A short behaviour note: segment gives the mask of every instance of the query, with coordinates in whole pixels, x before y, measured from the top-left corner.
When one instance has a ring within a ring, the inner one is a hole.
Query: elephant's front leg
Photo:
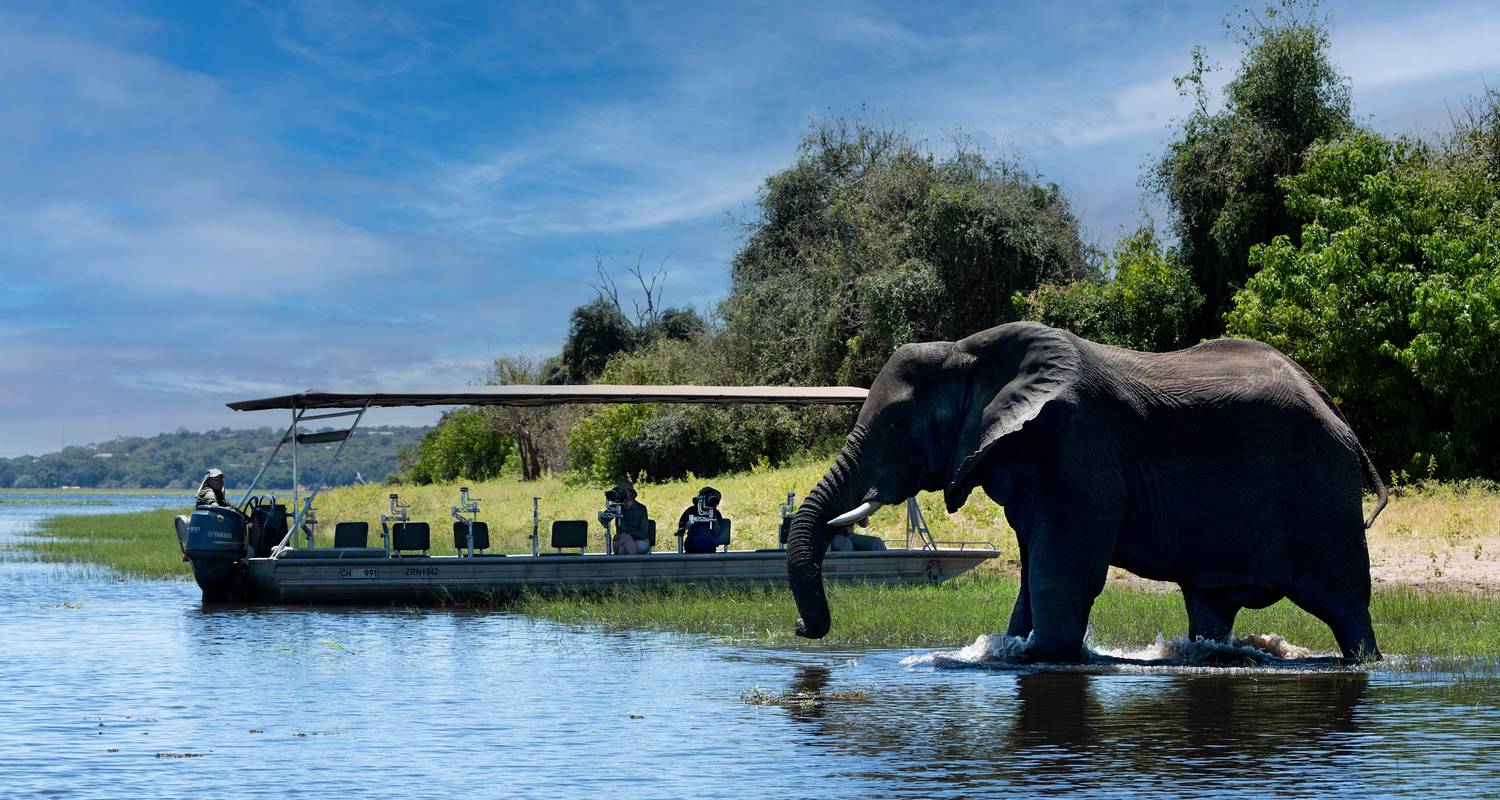
[[[1058,509],[1042,518],[1042,529],[1031,535],[1026,567],[1033,640],[1031,653],[1034,660],[1041,662],[1076,662],[1084,657],[1083,645],[1092,603],[1103,589],[1122,516],[1080,503],[1081,507]]]
[[[1018,541],[1020,565],[1020,584],[1018,594],[1006,631],[1007,636],[1025,638],[1031,634],[1033,626],[1028,583],[1028,561],[1027,546],[1024,538],[1018,535]]]

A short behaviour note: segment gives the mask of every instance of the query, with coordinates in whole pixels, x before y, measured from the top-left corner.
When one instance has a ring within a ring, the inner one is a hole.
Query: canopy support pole
[[[276,549],[286,546],[309,516],[315,498],[322,488],[360,422],[370,404],[367,400],[356,414],[350,428],[324,469],[308,496],[306,502],[299,506],[294,493],[294,507],[295,516],[293,524]],[[296,491],[296,439],[294,430],[293,443],[294,469],[294,492]],[[312,531],[304,531],[308,547],[312,542]]]
[[[242,507],[249,499],[265,473],[276,457],[281,447],[293,433],[293,426],[289,426],[285,434],[280,439],[270,455],[263,464],[235,507]]]
[[[299,471],[297,442],[298,428],[301,417],[305,410],[293,408],[292,421],[292,444],[291,448],[292,470],[293,511],[300,520],[299,489]],[[289,529],[289,535],[297,529],[295,525]]]

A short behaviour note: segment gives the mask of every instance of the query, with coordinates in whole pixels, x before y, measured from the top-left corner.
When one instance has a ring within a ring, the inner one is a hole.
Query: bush
[[[1024,318],[1067,329],[1090,340],[1127,348],[1159,352],[1177,349],[1191,344],[1190,332],[1197,313],[1204,301],[1193,280],[1190,270],[1180,262],[1174,250],[1161,251],[1154,228],[1148,224],[1122,240],[1111,260],[1112,279],[1100,282],[1080,281],[1067,286],[1042,286],[1028,295],[1017,294],[1014,301]]]
[[[414,453],[406,454],[406,479],[414,483],[423,484],[463,478],[478,481],[500,476],[512,448],[511,441],[498,430],[491,414],[481,408],[463,408],[444,414],[439,423],[426,433]]]
[[[1283,181],[1289,213],[1303,222],[1300,244],[1283,235],[1251,252],[1251,263],[1258,271],[1235,297],[1227,325],[1231,333],[1260,339],[1278,347],[1308,368],[1338,400],[1378,463],[1422,475],[1434,461],[1442,475],[1500,474],[1500,353],[1500,187],[1482,172],[1482,159],[1441,159],[1421,144],[1362,134],[1311,149],[1301,173]]]
[[[576,422],[569,437],[570,474],[575,481],[604,485],[624,475],[633,479],[661,481],[685,477],[688,473],[706,477],[728,472],[747,470],[761,463],[780,464],[834,430],[846,431],[850,421],[845,410],[799,409],[759,405],[729,406],[685,406],[633,404],[603,407]],[[665,339],[633,353],[622,353],[612,359],[601,377],[601,383],[632,384],[724,384],[723,364],[706,342],[691,343]]]

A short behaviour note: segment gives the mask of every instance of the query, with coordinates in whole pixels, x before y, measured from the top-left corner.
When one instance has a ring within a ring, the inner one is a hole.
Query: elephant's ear
[[[1040,413],[1046,404],[1067,391],[1078,379],[1082,357],[1073,339],[1065,332],[1035,323],[1013,323],[984,331],[957,342],[951,357],[961,361],[956,366],[970,370],[967,409],[960,422],[948,484],[945,489],[945,502],[951,514],[963,505],[976,482],[972,471],[1002,437],[1016,432]]]

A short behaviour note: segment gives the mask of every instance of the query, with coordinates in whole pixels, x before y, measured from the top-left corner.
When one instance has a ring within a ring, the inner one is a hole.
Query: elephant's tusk
[[[882,504],[876,501],[869,501],[831,520],[827,524],[832,527],[848,527],[863,521],[880,508]]]

